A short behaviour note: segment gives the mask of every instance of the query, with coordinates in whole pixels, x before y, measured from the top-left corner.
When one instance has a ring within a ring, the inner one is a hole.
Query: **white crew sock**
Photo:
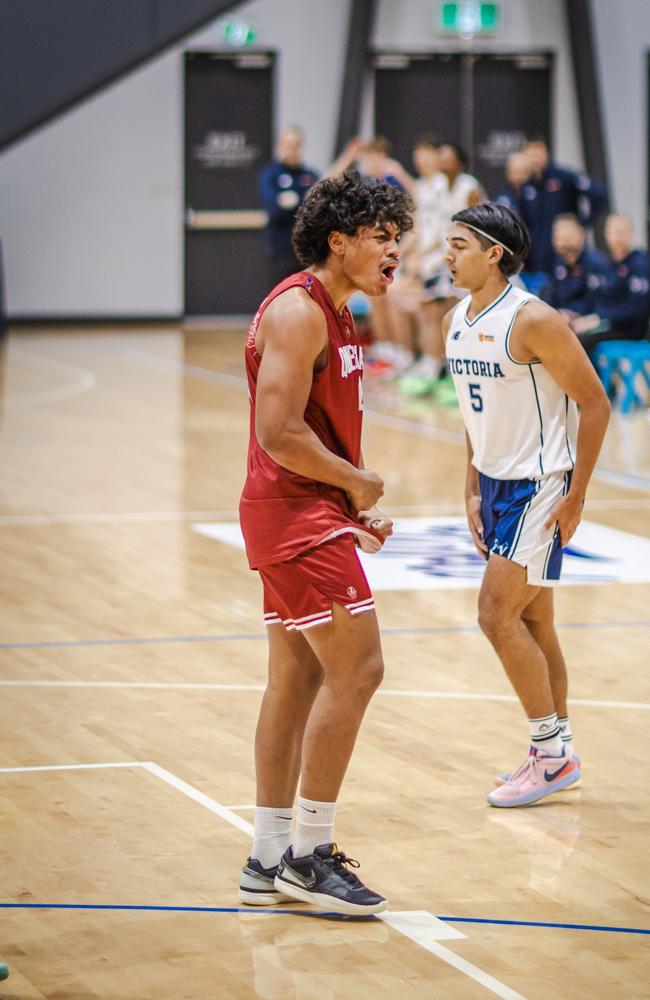
[[[254,838],[251,857],[257,859],[263,867],[267,868],[277,865],[290,844],[291,840],[292,808],[255,807]]]
[[[546,717],[529,719],[531,744],[535,748],[546,754],[558,757],[562,755],[563,746],[556,712]]]
[[[572,742],[573,738],[572,730],[570,721],[568,717],[558,717],[558,725],[559,725],[562,743],[568,756],[571,756],[573,752],[573,746]]]
[[[336,803],[322,802],[299,797],[297,807],[296,829],[292,848],[293,856],[297,858],[313,854],[315,847],[320,845],[332,843],[333,837],[333,832]]]

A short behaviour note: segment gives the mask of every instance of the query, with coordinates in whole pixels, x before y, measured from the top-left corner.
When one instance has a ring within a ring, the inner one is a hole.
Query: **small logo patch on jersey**
[[[357,593],[356,589],[352,586],[348,586],[347,590],[346,591],[347,595],[349,596],[351,600],[355,600],[357,597]]]
[[[452,335],[452,340],[457,340],[459,339],[461,335],[461,331],[457,329]]]
[[[479,333],[478,338],[479,342],[494,342],[495,339],[494,336],[487,334]]]

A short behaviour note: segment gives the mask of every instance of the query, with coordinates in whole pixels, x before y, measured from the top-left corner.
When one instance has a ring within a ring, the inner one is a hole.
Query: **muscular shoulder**
[[[518,312],[513,327],[510,342],[510,351],[516,359],[525,363],[535,359],[544,351],[544,347],[567,336],[574,336],[558,311],[539,299],[533,298],[523,303]]]
[[[324,312],[321,308],[302,287],[293,287],[277,296],[266,308],[259,327],[256,345],[257,351],[262,354],[265,346],[270,343],[281,348],[286,345],[296,349],[303,348],[317,356],[327,344],[327,326]]]

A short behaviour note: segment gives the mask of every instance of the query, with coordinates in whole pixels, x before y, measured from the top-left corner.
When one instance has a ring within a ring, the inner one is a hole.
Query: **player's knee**
[[[384,676],[384,664],[381,654],[376,654],[367,658],[357,673],[357,689],[362,697],[371,697],[381,684]]]
[[[491,641],[497,641],[503,631],[505,624],[504,618],[496,602],[489,599],[479,602],[478,624],[485,636]]]

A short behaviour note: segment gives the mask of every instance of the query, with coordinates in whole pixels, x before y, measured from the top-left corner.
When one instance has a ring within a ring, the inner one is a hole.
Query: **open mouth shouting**
[[[388,285],[392,284],[398,265],[396,261],[390,261],[381,268],[381,279]]]

